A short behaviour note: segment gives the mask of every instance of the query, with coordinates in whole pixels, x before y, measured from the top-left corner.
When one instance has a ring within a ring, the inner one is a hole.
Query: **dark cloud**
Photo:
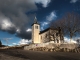
[[[21,38],[24,39],[31,39],[31,32],[20,32],[22,33],[17,33],[16,36]]]
[[[24,14],[30,11],[36,11],[37,10],[37,6],[35,5],[36,4],[28,0],[0,0],[0,28],[2,31],[6,31],[12,34],[16,34],[16,36],[19,36],[17,37],[28,39],[29,38],[30,40],[31,36],[30,38],[31,32],[26,32],[26,28],[27,30],[29,25],[27,24],[31,23],[31,18],[33,17],[30,17],[35,15],[33,14],[29,14],[31,15]],[[20,31],[19,33],[15,32],[17,31],[18,28]]]
[[[43,7],[47,7],[47,4],[50,3],[51,0],[43,0],[45,1],[41,0],[0,0],[0,28],[2,31],[6,31],[12,34],[16,34],[16,36],[19,36],[17,37],[28,39],[29,38],[30,40],[31,36],[31,32],[26,32],[26,30],[32,25],[30,25],[32,21],[33,23],[32,19],[34,15],[34,13],[32,14],[25,14],[29,12],[36,11],[38,9],[35,3],[41,3]],[[16,31],[19,30],[21,31]]]

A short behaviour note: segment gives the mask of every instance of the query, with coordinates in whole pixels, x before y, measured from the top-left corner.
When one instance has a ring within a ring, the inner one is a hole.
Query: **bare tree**
[[[13,38],[3,38],[3,40],[5,40],[7,44],[8,47],[9,41],[10,40]]]
[[[0,46],[2,46],[2,43],[0,39]]]
[[[75,41],[79,44],[80,43],[80,39],[78,39]]]
[[[66,34],[70,36],[70,43],[74,35],[76,35],[76,33],[80,31],[80,15],[79,15],[75,13],[67,13],[65,16],[58,20],[52,22],[54,23],[51,23],[51,27],[54,28],[60,27],[64,33],[64,36]]]

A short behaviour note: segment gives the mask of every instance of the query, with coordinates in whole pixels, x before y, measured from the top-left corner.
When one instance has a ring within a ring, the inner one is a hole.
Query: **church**
[[[64,38],[62,30],[61,31],[60,27],[58,28],[52,29],[54,28],[48,28],[42,31],[40,31],[40,24],[38,22],[36,17],[35,16],[34,23],[32,25],[32,43],[45,43],[49,42],[56,43],[64,43]]]

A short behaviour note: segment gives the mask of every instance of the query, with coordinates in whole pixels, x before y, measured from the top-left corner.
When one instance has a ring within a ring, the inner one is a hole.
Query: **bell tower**
[[[35,43],[40,43],[39,35],[40,31],[40,26],[38,22],[37,23],[37,18],[35,16],[34,21],[34,23],[32,25],[32,42]]]

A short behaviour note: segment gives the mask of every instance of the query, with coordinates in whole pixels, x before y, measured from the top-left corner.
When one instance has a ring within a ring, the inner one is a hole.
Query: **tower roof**
[[[34,23],[37,24],[37,22],[38,24],[37,19],[35,15]]]
[[[35,24],[36,24],[40,25],[39,24],[37,20],[36,16],[35,15],[34,22],[31,26]]]

